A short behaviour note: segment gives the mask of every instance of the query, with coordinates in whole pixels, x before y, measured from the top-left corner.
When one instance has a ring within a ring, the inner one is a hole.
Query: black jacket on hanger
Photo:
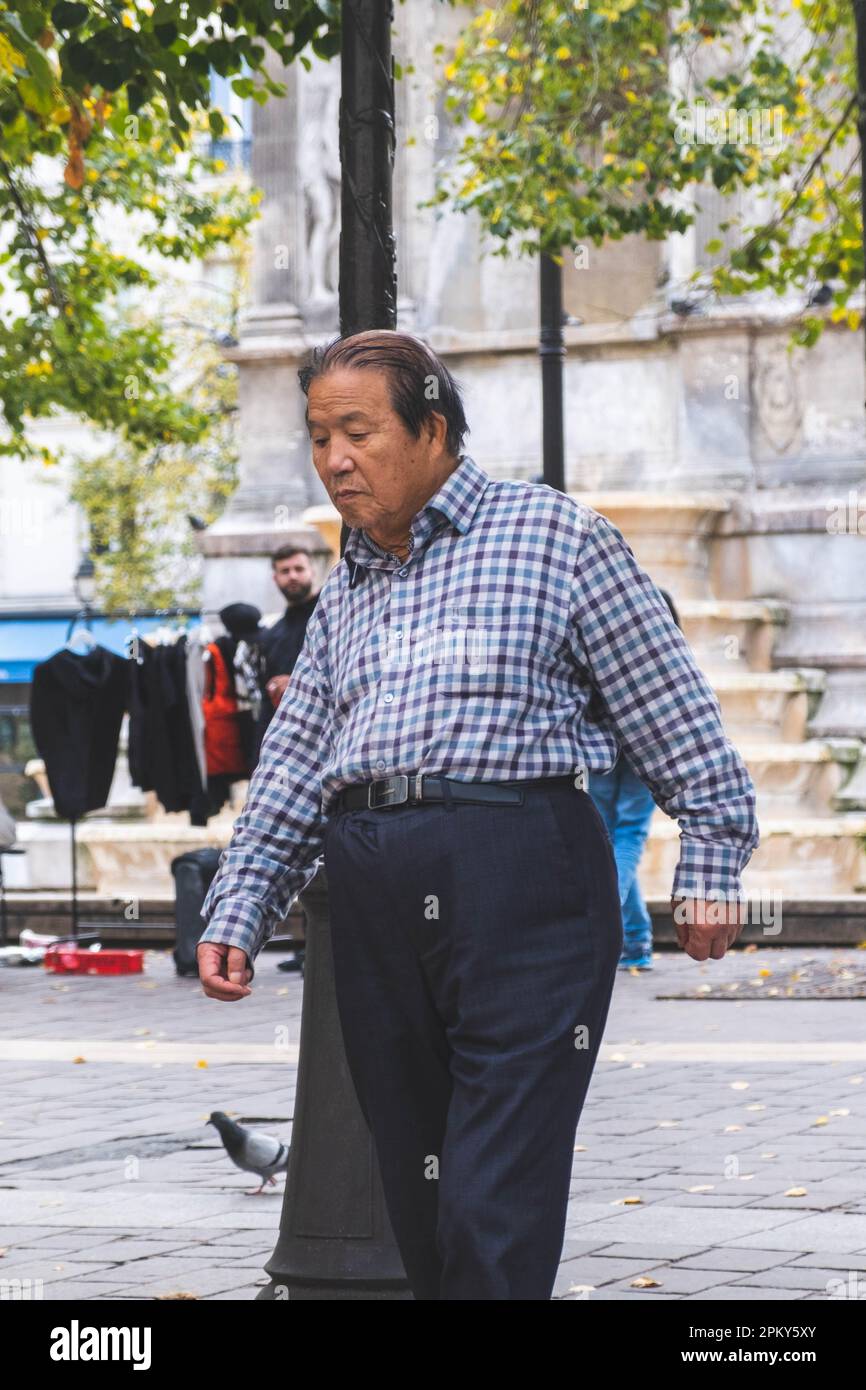
[[[34,668],[30,702],[30,719],[34,742],[45,767],[57,815],[66,820],[76,820],[89,811],[100,809],[107,803],[115,768],[121,723],[126,706],[126,661],[99,644],[83,653],[62,649]]]
[[[129,751],[130,776],[133,784],[147,791],[154,791],[166,812],[189,810],[192,801],[203,791],[195,752],[186,686],[186,638],[183,634],[175,643],[153,646],[142,640],[138,645],[139,663],[133,656],[128,659]]]

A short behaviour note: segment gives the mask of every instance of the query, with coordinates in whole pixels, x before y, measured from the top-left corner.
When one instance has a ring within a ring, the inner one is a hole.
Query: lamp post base
[[[346,1059],[334,985],[326,874],[322,868],[300,899],[306,915],[306,947],[299,1069],[294,1122],[278,1243],[265,1268],[271,1282],[256,1295],[256,1301],[303,1300],[404,1300],[412,1298],[385,1204],[375,1146],[361,1110]]]

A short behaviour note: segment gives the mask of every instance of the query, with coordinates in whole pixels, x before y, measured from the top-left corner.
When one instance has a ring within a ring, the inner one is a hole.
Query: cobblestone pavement
[[[866,1034],[863,1002],[656,1000],[655,993],[721,979],[751,979],[763,968],[776,974],[806,960],[862,964],[862,952],[792,950],[730,951],[723,961],[699,965],[678,952],[657,954],[654,972],[619,975],[601,1053],[577,1135],[566,1239],[555,1299],[800,1300],[866,1296]],[[0,1259],[0,1281],[40,1281],[44,1299],[142,1300],[179,1292],[213,1300],[255,1298],[278,1226],[284,1180],[259,1198],[244,1194],[253,1183],[231,1166],[206,1118],[221,1108],[289,1140],[293,1112],[303,983],[276,970],[277,955],[260,956],[253,996],[230,1008],[205,998],[196,980],[176,978],[170,952],[151,951],[144,977],[58,979],[37,968],[0,970]]]

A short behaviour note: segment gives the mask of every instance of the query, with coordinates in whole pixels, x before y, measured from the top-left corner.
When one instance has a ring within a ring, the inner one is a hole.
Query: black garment
[[[76,820],[89,811],[100,809],[107,803],[115,768],[121,723],[126,706],[126,661],[99,644],[84,653],[62,649],[34,668],[30,702],[30,719],[34,742],[45,767],[57,815],[66,820]]]
[[[269,629],[263,643],[265,662],[265,672],[263,680],[263,698],[258,728],[257,760],[262,738],[275,712],[275,708],[266,689],[266,684],[273,676],[291,674],[304,642],[307,624],[318,600],[318,593],[296,604],[289,604],[283,616]]]
[[[212,774],[207,777],[207,787],[191,799],[189,809],[191,826],[205,826],[210,818],[218,813],[230,797],[232,784],[234,779],[226,774]]]
[[[186,686],[186,636],[180,636],[175,643],[151,647],[145,640],[137,644],[141,665],[132,657],[127,661],[128,670],[130,723],[128,758],[132,783],[144,790],[153,790],[166,812],[189,810],[203,792],[195,749]]]
[[[267,679],[280,674],[291,674],[304,641],[307,624],[318,600],[318,593],[296,604],[288,604],[284,614],[271,628],[266,630],[265,645],[267,668]]]

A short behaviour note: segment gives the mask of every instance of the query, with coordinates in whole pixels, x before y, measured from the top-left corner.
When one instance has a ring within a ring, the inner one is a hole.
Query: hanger
[[[144,659],[142,655],[140,646],[141,636],[135,620],[137,615],[134,612],[131,616],[132,628],[125,640],[125,644],[128,658],[134,659],[139,666],[144,664]]]
[[[83,642],[85,647],[85,651],[91,651],[97,644],[96,640],[92,632],[86,628],[77,628],[72,633],[65,644],[65,650],[74,651],[79,643]]]

